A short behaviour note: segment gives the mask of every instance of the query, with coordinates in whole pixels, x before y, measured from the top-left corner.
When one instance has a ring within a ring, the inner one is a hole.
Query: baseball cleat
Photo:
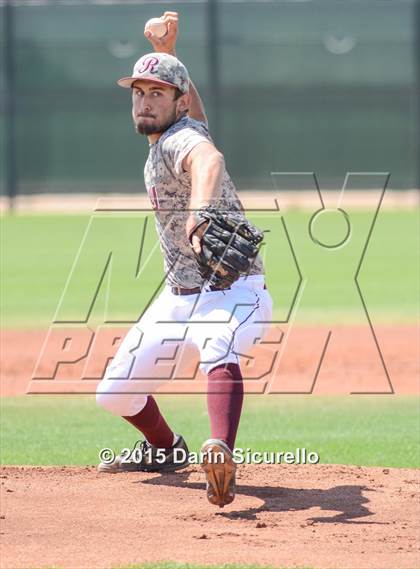
[[[98,466],[98,471],[104,473],[137,472],[135,471],[158,472],[172,472],[186,467],[189,463],[189,453],[188,448],[182,436],[179,435],[176,443],[169,450],[159,449],[151,445],[147,440],[138,441],[135,445],[129,456],[117,455],[112,463],[101,462]]]
[[[226,505],[230,504],[235,499],[235,486],[236,464],[234,463],[232,453],[224,441],[217,439],[208,439],[203,445],[201,449],[202,462],[201,466],[205,473],[207,482],[207,497],[209,502],[222,508]]]

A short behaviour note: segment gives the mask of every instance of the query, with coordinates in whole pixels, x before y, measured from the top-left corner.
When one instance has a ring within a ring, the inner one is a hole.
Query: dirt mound
[[[418,522],[418,471],[397,469],[333,466],[312,466],[254,465],[239,467],[237,497],[233,504],[219,510],[206,501],[204,476],[197,465],[175,474],[134,473],[113,475],[97,473],[93,467],[79,468],[3,467],[1,473],[2,568],[18,568],[56,566],[67,568],[101,568],[148,561],[171,560],[180,562],[211,563],[237,562],[320,568],[385,569],[414,568],[420,565]]]

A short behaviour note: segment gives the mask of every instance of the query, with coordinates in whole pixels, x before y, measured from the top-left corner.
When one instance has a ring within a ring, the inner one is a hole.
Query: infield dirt
[[[206,564],[235,562],[287,567],[305,567],[329,569],[406,569],[418,567],[420,562],[418,528],[419,500],[417,470],[332,466],[247,465],[239,467],[236,501],[223,509],[212,506],[206,501],[204,476],[198,466],[191,466],[181,472],[163,475],[151,473],[99,474],[93,467],[5,467],[1,469],[1,488],[2,566],[6,569],[52,567],[101,569],[141,562],[166,560]]]
[[[416,325],[375,326],[375,332],[380,350],[379,352],[369,326],[336,326],[332,329],[320,326],[295,326],[289,336],[287,327],[276,326],[272,328],[263,345],[254,348],[249,359],[243,358],[241,362],[246,393],[268,392],[330,394],[346,394],[354,392],[374,393],[418,394],[420,389],[419,378],[419,357],[420,331]],[[51,379],[31,381],[48,330],[18,330],[10,329],[2,333],[1,367],[2,371],[1,392],[3,396],[20,395],[28,392],[93,393],[109,359],[119,347],[116,341],[110,351],[110,341],[103,337],[94,342],[92,352],[89,356],[89,373],[94,379],[82,379],[86,362],[85,358],[76,363],[59,365],[57,373]],[[57,352],[46,349],[37,372],[38,376],[49,377],[57,365]],[[194,380],[176,384],[175,392],[189,391],[198,393],[206,391],[206,378],[199,373]],[[77,330],[69,329],[69,334],[76,344],[79,339]],[[189,360],[179,367],[188,373],[193,367]],[[160,391],[170,393],[174,386],[168,381]],[[126,329],[120,331],[121,338],[127,333]],[[118,329],[111,329],[112,334],[119,334]],[[322,358],[322,352],[327,343],[326,350]],[[267,369],[272,371],[264,376]]]

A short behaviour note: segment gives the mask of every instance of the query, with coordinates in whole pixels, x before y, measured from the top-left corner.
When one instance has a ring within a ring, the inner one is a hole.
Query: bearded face
[[[175,123],[179,116],[186,111],[186,103],[180,95],[176,88],[151,82],[152,81],[137,80],[132,87],[132,116],[136,132],[143,135],[149,135],[162,133]]]
[[[143,115],[139,117],[135,120],[135,129],[137,133],[142,135],[146,135],[161,133],[165,131],[176,122],[177,117],[177,113],[175,107],[167,118],[159,120],[156,115]]]

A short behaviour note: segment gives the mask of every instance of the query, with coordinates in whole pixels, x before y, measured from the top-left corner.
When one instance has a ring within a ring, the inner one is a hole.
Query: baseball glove
[[[194,212],[195,224],[188,234],[190,243],[195,232],[202,224],[208,223],[204,233],[200,240],[201,250],[198,254],[194,251],[202,277],[211,285],[221,289],[229,288],[241,275],[248,273],[258,252],[258,245],[263,239],[263,233],[257,228],[247,221],[240,212],[234,211],[219,210],[212,206],[206,206]]]

